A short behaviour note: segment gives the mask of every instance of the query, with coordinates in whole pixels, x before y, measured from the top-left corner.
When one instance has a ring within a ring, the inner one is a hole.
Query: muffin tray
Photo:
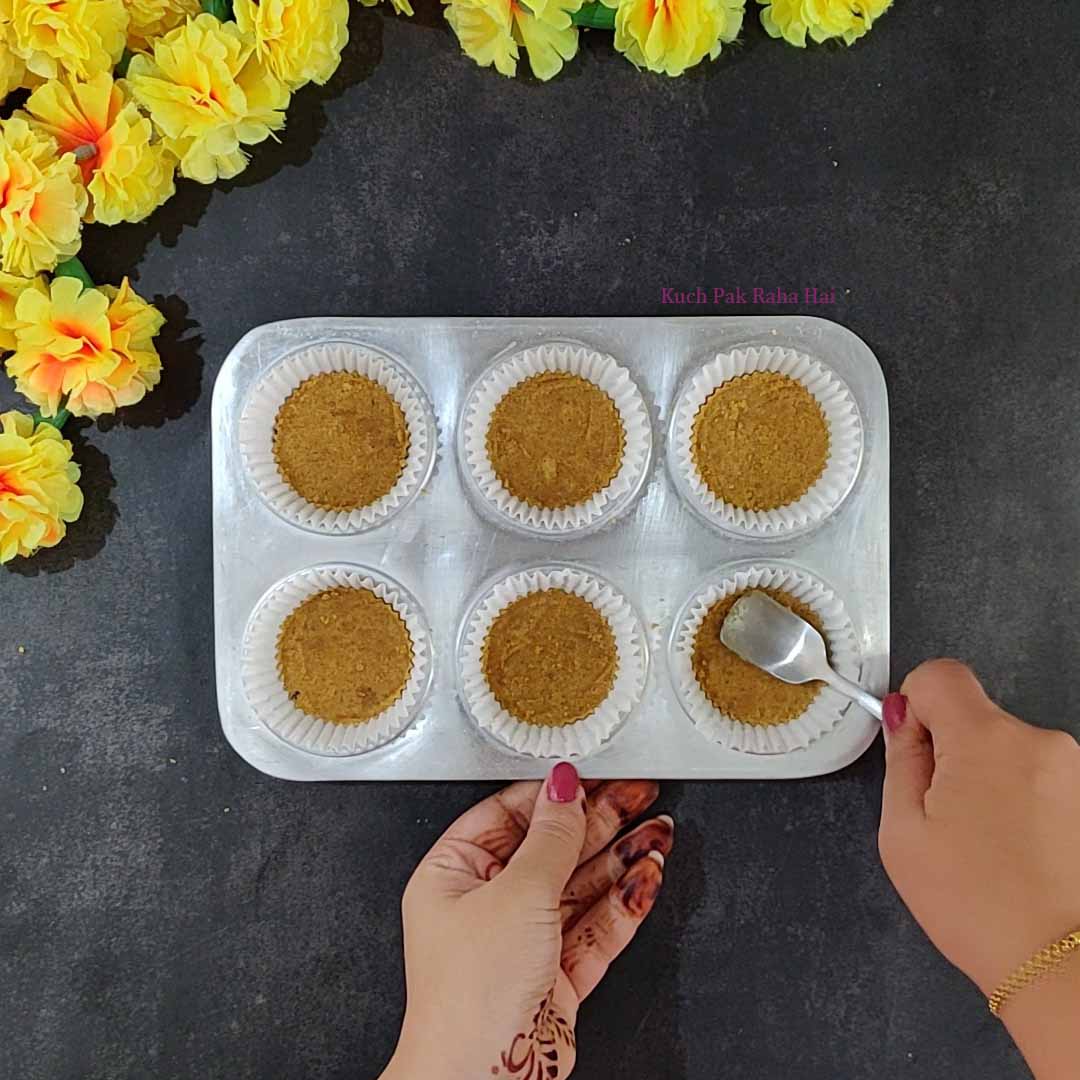
[[[822,582],[843,605],[849,664],[861,684],[879,696],[887,690],[889,670],[889,442],[887,389],[875,356],[858,336],[827,320],[792,316],[713,318],[318,318],[275,323],[253,329],[232,349],[215,382],[212,411],[216,679],[221,722],[227,740],[247,762],[269,775],[292,780],[516,779],[543,776],[551,761],[512,749],[478,726],[464,681],[466,625],[496,583],[511,576],[570,572],[611,584],[637,616],[644,667],[639,700],[608,738],[581,758],[579,767],[585,776],[678,778],[788,778],[825,774],[853,762],[874,741],[878,724],[855,704],[842,705],[838,721],[797,749],[778,748],[766,739],[753,751],[719,743],[679,690],[679,632],[705,586],[726,579],[756,580],[764,573]],[[577,537],[554,537],[500,517],[479,491],[467,464],[468,446],[460,424],[468,396],[493,363],[544,347],[591,350],[627,369],[650,421],[651,449],[617,506],[618,516]],[[678,404],[690,379],[720,354],[769,348],[790,349],[821,363],[848,391],[863,435],[846,497],[818,523],[773,535],[768,528],[740,533],[708,521],[678,472]],[[356,345],[389,358],[432,404],[431,451],[418,465],[418,493],[398,511],[357,531],[333,536],[270,506],[244,439],[258,393],[306,348]],[[334,574],[381,583],[407,597],[430,654],[412,722],[385,744],[358,754],[302,749],[271,731],[244,667],[253,636],[267,634],[265,613],[281,600],[284,579],[320,580]]]

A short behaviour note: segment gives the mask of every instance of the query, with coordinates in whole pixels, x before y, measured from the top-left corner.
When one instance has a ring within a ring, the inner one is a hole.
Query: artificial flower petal
[[[807,35],[816,43],[841,37],[849,46],[871,29],[873,21],[887,10],[893,0],[757,0],[763,7],[761,14],[762,25],[770,36],[783,39],[798,47],[805,47]]]
[[[110,74],[103,73],[86,82],[51,81],[34,92],[25,105],[32,126],[54,138],[62,151],[75,153],[84,182],[91,197],[87,220],[108,224],[142,220],[174,193],[175,158],[154,138],[151,122],[139,112],[122,82],[115,82]]]
[[[159,383],[161,376],[161,360],[153,341],[166,321],[163,314],[154,306],[135,293],[126,276],[119,287],[105,285],[100,287],[110,301],[107,313],[109,321],[113,352],[121,359],[120,369],[126,378],[113,377],[111,382],[118,407],[133,404]]]
[[[0,351],[12,351],[16,346],[15,330],[19,324],[15,314],[16,303],[26,289],[32,289],[38,292],[47,294],[48,288],[44,274],[28,278],[0,272]]]
[[[25,290],[15,304],[15,351],[6,361],[7,372],[15,381],[16,389],[41,409],[42,416],[54,416],[65,407],[74,415],[94,417],[137,402],[160,381],[161,365],[153,340],[165,320],[159,311],[133,292],[126,277],[120,287],[84,288],[76,278],[60,277],[53,280],[46,294]]]
[[[0,102],[12,91],[21,86],[26,74],[25,62],[13,52],[10,43],[10,29],[0,21]]]
[[[235,21],[242,32],[250,35],[254,41],[256,56],[274,76],[293,90],[309,82],[324,85],[338,68],[343,48],[348,40],[349,0],[234,0]]]
[[[409,0],[390,0],[392,7],[397,14],[402,14],[408,16],[413,17],[414,11]],[[378,0],[360,0],[364,7],[373,7],[380,1]]]
[[[247,164],[247,155],[240,147],[259,143],[284,126],[290,90],[255,56],[255,43],[232,22],[225,23],[208,14],[203,14],[154,41],[153,56],[135,55],[128,70],[128,83],[137,102],[149,112],[155,126],[163,133],[165,146],[178,159],[181,174],[204,184],[236,176]]]
[[[573,25],[572,15],[580,10],[583,5],[584,0],[528,0],[528,8],[537,19],[559,29],[564,29]]]
[[[83,508],[83,497],[78,485],[81,469],[72,459],[72,446],[56,428],[45,422],[36,424],[30,416],[16,411],[0,414],[0,564],[18,556],[29,557],[42,547],[52,547],[64,537],[67,524],[77,520]]]
[[[444,0],[444,15],[458,39],[463,51],[481,67],[493,66],[500,74],[510,77],[515,76],[519,52],[518,44],[514,37],[510,3],[506,0]]]
[[[550,80],[562,70],[564,62],[573,58],[576,54],[578,46],[578,29],[572,25],[569,12],[578,8],[561,6],[566,0],[551,0],[545,6],[546,18],[542,19],[534,15],[517,3],[512,3],[515,40],[525,47],[533,75],[543,81]],[[564,23],[560,18],[560,14],[566,17]]]
[[[734,40],[742,26],[745,0],[622,0],[616,11],[615,47],[638,67],[672,76],[679,75],[708,57],[714,59],[719,55],[722,45]]]
[[[580,9],[580,0],[544,0],[542,19],[516,0],[443,0],[445,17],[457,36],[464,52],[481,66],[493,65],[502,75],[515,76],[520,47],[525,49],[533,75],[542,80],[548,80],[561,71],[564,62],[575,56],[578,46],[578,32],[569,14]]]
[[[0,264],[5,272],[29,278],[41,270],[51,270],[61,261],[74,255],[80,247],[82,218],[87,206],[87,198],[73,154],[60,155],[56,141],[51,136],[32,130],[24,118],[14,117],[0,123],[0,191],[4,192],[0,206]]]
[[[128,15],[123,0],[0,0],[0,23],[6,23],[6,40],[13,53],[23,61],[30,73],[42,79],[53,79],[65,73],[84,79],[113,68],[121,56],[127,35]]]
[[[143,51],[151,47],[154,40],[181,25],[188,19],[197,15],[202,9],[200,0],[123,0],[129,14],[128,45],[132,51]]]

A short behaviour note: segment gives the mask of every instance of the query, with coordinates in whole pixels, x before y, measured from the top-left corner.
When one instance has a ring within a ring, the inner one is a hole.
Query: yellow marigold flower
[[[25,290],[16,303],[16,350],[6,361],[7,372],[15,381],[16,389],[39,407],[43,416],[54,416],[64,406],[74,415],[94,417],[137,402],[160,381],[160,360],[152,341],[164,321],[160,313],[132,291],[126,278],[119,288],[84,289],[76,278],[57,277],[45,295]]]
[[[708,57],[715,60],[723,45],[734,40],[742,26],[745,0],[620,0],[615,17],[615,47],[638,67],[676,77]]]
[[[124,0],[129,15],[128,46],[134,51],[142,51],[152,46],[153,40],[167,33],[202,11],[200,0]]]
[[[515,76],[520,46],[526,50],[532,72],[539,80],[549,80],[560,72],[564,62],[575,56],[578,46],[578,32],[566,13],[580,9],[579,0],[547,0],[544,6],[545,16],[542,20],[515,0],[442,0],[446,4],[445,17],[458,38],[464,52],[480,66],[494,66],[502,75]]]
[[[122,53],[127,35],[128,15],[122,0],[0,0],[0,22],[8,22],[7,40],[14,53],[24,60],[28,71],[43,79],[53,79],[66,72],[85,80],[98,72],[112,70]]]
[[[764,5],[761,15],[762,24],[769,35],[775,38],[782,38],[794,46],[805,47],[807,33],[815,43],[840,37],[849,45],[865,34],[874,22],[891,4],[892,0],[757,0]]]
[[[57,143],[49,136],[33,131],[24,118],[14,117],[0,123],[0,191],[4,192],[0,206],[0,262],[4,271],[28,278],[41,270],[51,270],[61,261],[74,255],[80,247],[82,217],[87,205],[87,197],[74,156],[69,153],[59,157]]]
[[[48,289],[44,276],[40,275],[28,278],[0,272],[0,351],[12,351],[16,346],[15,331],[19,323],[14,312],[18,299],[27,288],[32,288],[41,293],[47,293]]]
[[[407,16],[413,16],[414,11],[409,0],[391,0],[391,4],[397,14],[403,14]],[[375,7],[379,0],[360,0],[364,7]]]
[[[135,55],[128,70],[128,81],[135,100],[149,112],[156,127],[163,133],[165,146],[179,159],[181,175],[204,183],[236,176],[245,168],[248,158],[240,146],[257,144],[284,125],[290,90],[254,55],[254,41],[233,23],[220,21],[211,14],[203,14],[154,41],[153,56]]]
[[[241,31],[254,38],[256,54],[272,74],[293,90],[309,82],[325,84],[337,69],[343,49],[348,40],[349,0],[234,0],[234,17]]]
[[[43,422],[36,425],[30,416],[16,411],[0,414],[0,563],[8,562],[17,555],[29,557],[42,547],[53,547],[64,537],[67,523],[75,521],[83,510],[83,496],[77,485],[80,475],[80,468],[72,459],[72,446],[53,425]]]
[[[128,95],[123,82],[115,82],[109,73],[101,73],[88,82],[51,81],[34,92],[25,103],[32,126],[57,140],[61,152],[72,152],[78,161],[82,178],[92,199],[86,220],[111,224],[142,220],[174,193],[175,160],[161,144],[153,140],[153,128]]]

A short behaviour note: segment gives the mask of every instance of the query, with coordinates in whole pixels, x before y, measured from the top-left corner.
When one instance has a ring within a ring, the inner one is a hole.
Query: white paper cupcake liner
[[[705,695],[694,673],[692,663],[695,639],[705,617],[715,603],[744,589],[777,588],[807,604],[821,618],[831,663],[838,673],[857,682],[861,665],[853,625],[836,593],[805,571],[781,565],[757,563],[732,570],[704,584],[688,601],[676,625],[671,641],[669,664],[676,693],[692,721],[707,738],[735,750],[761,754],[776,754],[802,749],[835,727],[849,700],[825,685],[803,714],[785,723],[772,725],[749,725],[724,715]]]
[[[368,347],[346,343],[330,342],[304,348],[283,358],[258,381],[249,397],[239,424],[239,440],[246,467],[262,499],[282,518],[303,528],[331,535],[355,534],[382,524],[409,504],[419,492],[431,472],[437,444],[437,430],[431,406],[418,381],[395,360]],[[319,374],[339,371],[354,372],[369,378],[385,388],[403,410],[409,433],[409,444],[402,472],[389,492],[372,503],[352,510],[330,510],[311,504],[284,480],[274,456],[273,438],[276,416],[285,399],[308,378]]]
[[[495,364],[473,385],[463,410],[459,438],[464,470],[472,479],[476,492],[498,519],[531,533],[554,537],[566,537],[601,528],[627,509],[642,487],[652,454],[652,429],[646,404],[631,375],[610,356],[572,344],[544,344],[525,350]],[[493,410],[506,393],[524,380],[547,371],[562,371],[585,378],[607,394],[613,401],[621,419],[625,441],[620,469],[609,484],[585,501],[565,508],[535,507],[511,494],[500,482],[487,452],[486,437]]]
[[[247,626],[243,642],[242,679],[249,704],[260,721],[282,740],[299,749],[326,756],[348,756],[363,753],[394,739],[417,717],[426,697],[432,677],[432,647],[430,630],[418,602],[405,588],[386,575],[364,567],[342,564],[329,564],[298,571],[274,585],[257,606]],[[306,599],[323,591],[343,587],[367,589],[389,604],[403,620],[412,641],[413,668],[401,695],[390,707],[366,722],[349,725],[331,723],[302,712],[289,698],[279,675],[277,659],[277,641],[283,621]]]
[[[648,669],[648,649],[644,628],[631,603],[608,582],[593,574],[571,567],[544,566],[517,572],[489,586],[468,612],[460,634],[459,663],[462,696],[467,709],[479,727],[503,744],[524,755],[539,758],[579,758],[594,752],[614,734],[641,700]],[[497,702],[484,675],[482,661],[484,644],[494,620],[505,607],[529,593],[558,588],[587,600],[606,620],[614,636],[618,660],[614,683],[606,698],[589,716],[564,727],[548,727],[526,723],[515,718]]]
[[[757,538],[787,535],[807,530],[821,523],[838,508],[852,488],[860,466],[863,447],[863,429],[855,400],[846,384],[821,362],[789,348],[759,347],[720,353],[691,377],[685,385],[674,410],[669,450],[673,475],[684,498],[706,519],[722,529]],[[734,377],[758,371],[773,371],[797,380],[812,394],[824,413],[830,434],[829,452],[823,473],[800,499],[772,510],[757,511],[734,506],[717,497],[706,484],[695,463],[692,450],[693,426],[699,409],[716,389]]]

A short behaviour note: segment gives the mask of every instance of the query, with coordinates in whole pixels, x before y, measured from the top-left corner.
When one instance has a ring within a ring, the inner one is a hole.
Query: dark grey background
[[[898,4],[857,47],[796,50],[767,40],[752,13],[741,46],[680,80],[639,74],[595,33],[555,83],[504,79],[465,60],[430,1],[413,23],[357,7],[344,66],[329,87],[298,94],[281,145],[263,145],[240,182],[204,189],[188,183],[148,224],[88,232],[84,260],[100,281],[129,273],[168,310],[163,387],[117,421],[74,426],[88,509],[62,547],[0,573],[0,1074],[6,1077],[374,1077],[392,1050],[402,1006],[398,897],[412,866],[450,819],[491,788],[485,785],[294,785],[265,778],[233,755],[218,730],[212,671],[209,396],[221,358],[247,328],[270,319],[322,314],[659,314],[662,286],[837,287],[837,306],[818,309],[861,334],[882,359],[892,395],[894,679],[931,654],[968,658],[1009,708],[1040,723],[1078,729],[1079,429],[1080,161],[1080,18],[1070,3]],[[976,992],[932,951],[883,878],[874,849],[883,764],[879,744],[843,774],[801,783],[665,784],[661,805],[678,819],[678,841],[658,910],[582,1015],[579,1077],[1022,1078],[1025,1068]]]

